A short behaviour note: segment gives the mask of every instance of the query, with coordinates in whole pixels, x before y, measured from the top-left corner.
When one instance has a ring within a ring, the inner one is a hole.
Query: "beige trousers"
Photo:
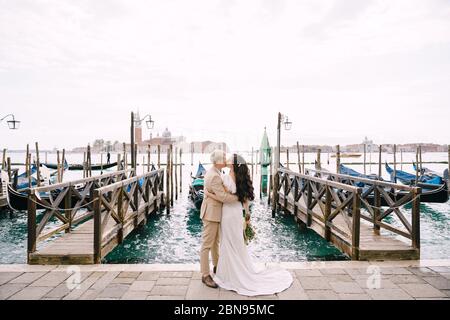
[[[220,222],[215,222],[203,220],[203,224],[202,243],[200,255],[201,273],[204,276],[210,275],[210,270],[209,257],[210,251],[212,258],[214,267],[218,265],[219,254]]]

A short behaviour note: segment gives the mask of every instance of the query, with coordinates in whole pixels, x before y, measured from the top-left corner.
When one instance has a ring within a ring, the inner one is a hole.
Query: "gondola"
[[[416,176],[412,174],[400,170],[396,170],[396,178],[401,182],[406,185],[411,186],[416,186],[422,188],[421,198],[421,202],[428,203],[445,203],[449,200],[448,187],[447,183],[443,179],[442,177],[434,175],[423,175],[418,177],[418,181],[416,185]],[[387,163],[385,164],[386,170],[391,176],[391,181],[395,181],[394,171]]]
[[[444,183],[443,178],[437,175],[433,174],[423,174],[418,177],[418,182],[426,184],[435,185],[440,185]],[[416,175],[408,173],[404,171],[398,170],[396,170],[395,174],[397,179],[406,185],[414,185],[416,182]],[[386,162],[385,167],[386,167],[386,171],[390,174],[391,177],[391,181],[394,181],[394,171]]]
[[[421,198],[420,196],[421,202],[428,203],[445,203],[449,200],[448,191],[448,187],[446,183],[441,184],[439,185],[420,182],[416,185],[422,189]],[[375,180],[383,181],[384,180],[376,175],[365,175],[358,172],[342,165],[340,166],[341,174],[357,177]],[[395,202],[403,197],[408,193],[405,191],[398,191],[394,197]],[[363,188],[363,193],[368,187],[365,183],[360,182],[356,182],[355,186]],[[373,194],[367,196],[367,200],[370,205],[374,205]],[[388,206],[388,204],[383,197],[381,201],[381,206]],[[415,180],[414,183],[407,185],[411,186],[415,186]],[[340,180],[345,183],[345,180]]]
[[[420,174],[423,175],[431,176],[435,177],[439,177],[443,180],[448,181],[449,179],[449,173],[448,168],[444,170],[443,174],[442,175],[437,172],[434,171],[427,168],[422,168],[422,170],[418,170],[416,164],[417,163],[413,163],[413,170],[416,171],[421,171]]]
[[[91,170],[96,171],[109,169],[117,166],[117,162],[112,162],[114,163],[106,164],[97,164],[90,166]],[[73,171],[82,171],[83,169],[83,165],[81,164],[72,164],[68,165],[68,170]],[[44,164],[47,168],[56,170],[58,166],[55,164],[46,163]],[[122,160],[121,163],[123,162]]]
[[[195,206],[199,211],[201,208],[204,196],[204,177],[206,173],[206,170],[202,164],[200,162],[197,172],[195,176],[191,176],[192,178],[192,182],[190,186],[189,187],[189,197],[193,202]]]
[[[7,197],[7,201],[9,206],[12,210],[19,211],[26,211],[28,208],[28,195],[27,190],[29,189],[15,190],[9,183],[7,190],[8,192]],[[50,194],[46,192],[38,194],[41,200],[46,200],[51,204],[50,198]],[[74,194],[71,201],[72,208],[74,207],[79,200]],[[60,191],[54,189],[51,194],[52,194],[54,200],[56,198]],[[39,210],[46,208],[37,203],[35,208]],[[87,202],[91,201],[89,193],[85,198]],[[62,201],[59,208],[63,209],[64,201]],[[76,187],[77,191],[81,192],[82,187]]]

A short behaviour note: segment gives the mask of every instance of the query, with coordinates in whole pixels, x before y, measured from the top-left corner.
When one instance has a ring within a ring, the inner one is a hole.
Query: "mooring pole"
[[[3,150],[2,163],[2,169],[3,171],[6,167],[6,150],[8,149],[4,148]]]
[[[40,166],[39,153],[39,149],[38,142],[35,143],[36,149],[36,158],[37,176],[37,186],[39,187],[41,183]]]
[[[167,150],[167,156],[166,175],[166,212],[168,216],[170,213],[170,170],[169,166],[170,162],[170,151],[168,147]]]
[[[337,145],[336,148],[336,171],[338,175],[340,172],[341,157],[340,146],[341,145]]]
[[[151,147],[149,143],[148,147],[147,162],[147,172],[150,172],[150,168],[151,169],[150,167],[151,153]]]
[[[363,170],[365,176],[367,174],[366,167],[366,150],[367,152],[366,147],[367,147],[365,143],[364,144],[364,160],[363,158],[364,164],[363,163],[364,167],[364,169]]]
[[[175,151],[175,171],[174,169],[175,177],[175,200],[178,200],[178,149],[176,146]]]
[[[182,153],[182,148],[180,148],[180,195],[182,192],[182,188],[183,174],[183,170]]]
[[[130,137],[131,159],[131,164],[134,171],[133,175],[136,175],[136,171],[135,144],[135,128],[134,112],[131,112],[131,120],[130,133]]]
[[[393,149],[394,156],[393,154],[394,158],[394,183],[397,183],[397,162],[396,158],[397,148],[395,143]]]
[[[160,169],[161,165],[160,159],[161,151],[161,146],[162,145],[158,144],[157,149],[157,157],[158,169]]]
[[[289,155],[289,145],[286,149],[286,166],[289,171],[290,167],[289,162],[290,162]]]
[[[382,160],[382,147],[381,143],[379,147],[379,151],[378,168],[378,175],[381,180],[382,174],[382,162],[381,164]]]
[[[302,145],[302,173],[305,174],[305,145]]]
[[[272,216],[275,217],[275,213],[277,209],[278,201],[279,178],[278,169],[279,171],[280,159],[280,148],[281,136],[280,138],[281,132],[281,114],[279,111],[278,115],[277,126],[277,143],[275,155],[274,166],[274,170],[273,174],[274,176],[273,197],[272,202]]]

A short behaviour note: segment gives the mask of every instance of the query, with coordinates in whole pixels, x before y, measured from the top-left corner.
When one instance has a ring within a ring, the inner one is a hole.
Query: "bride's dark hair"
[[[253,202],[254,198],[254,189],[252,181],[250,175],[250,171],[245,160],[242,156],[233,153],[233,169],[236,181],[236,190],[237,188],[236,194],[240,202],[244,202],[248,200]]]

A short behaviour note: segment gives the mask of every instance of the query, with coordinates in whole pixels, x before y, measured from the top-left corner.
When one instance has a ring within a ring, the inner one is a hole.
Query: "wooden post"
[[[272,216],[274,217],[277,209],[278,201],[279,178],[278,169],[279,171],[280,163],[280,159],[281,137],[281,113],[278,113],[277,124],[277,143],[275,155],[274,166],[274,170],[273,174],[274,178],[272,206]]]
[[[297,149],[298,166],[299,173],[302,173],[301,167],[300,152],[299,142],[297,141],[296,145]]]
[[[130,144],[131,152],[131,163],[132,167],[134,170],[134,175],[137,175],[136,164],[135,142],[135,125],[134,112],[131,112],[131,128],[130,133],[131,140]]]
[[[121,161],[121,155],[119,152],[117,155],[117,171],[120,171],[121,169],[121,163],[120,165]]]
[[[72,205],[72,186],[68,186],[67,188],[68,188],[67,192],[64,198],[64,207],[65,211],[64,211],[66,219],[68,220],[69,224],[68,228],[65,229],[65,233],[69,233],[71,232],[72,222],[72,213],[71,209]]]
[[[416,153],[416,177],[415,184],[417,185],[419,178],[419,172],[420,168],[419,163],[419,149],[417,146]]]
[[[123,154],[124,168],[125,170],[128,169],[127,164],[127,156],[126,158],[127,152],[126,147],[126,143],[123,143]]]
[[[352,216],[352,260],[359,260],[360,235],[360,216],[361,194],[361,189],[358,188],[357,192],[356,193],[355,192],[353,197]]]
[[[317,152],[317,159],[316,163],[317,161],[316,166],[317,166],[316,168],[317,170],[321,170],[322,169],[321,166],[321,149],[318,149]]]
[[[36,159],[37,175],[37,185],[39,188],[41,180],[40,172],[40,168],[39,151],[38,142],[35,143],[36,151]]]
[[[183,170],[182,153],[182,148],[180,148],[180,195],[182,192],[182,188],[183,174]]]
[[[48,161],[48,153],[46,150],[45,155],[45,162],[47,165]]]
[[[174,172],[175,176],[175,200],[178,200],[178,149],[176,146],[175,151],[175,168]]]
[[[419,153],[420,169],[420,175],[424,174],[423,173],[423,168],[422,153],[422,147],[423,146],[419,145]]]
[[[193,159],[194,149],[194,145],[191,141],[191,166],[193,166]]]
[[[340,145],[337,145],[336,148],[336,171],[339,175],[340,171],[341,158]]]
[[[124,221],[123,194],[123,187],[121,187],[119,193],[117,201],[117,210],[118,216],[120,221]],[[122,226],[118,231],[118,242],[121,243],[122,243],[124,238],[123,227],[123,223]]]
[[[57,179],[58,183],[61,183],[61,175],[60,158],[60,153],[58,149],[57,151]]]
[[[305,174],[305,145],[303,145],[302,148],[302,173]]]
[[[393,154],[394,160],[394,183],[397,183],[397,162],[396,158],[397,148],[395,143],[393,149],[394,156]]]
[[[412,214],[412,226],[411,224],[412,230],[412,245],[414,249],[420,249],[420,202],[421,188],[417,187],[415,187],[413,191],[413,195]]]
[[[290,162],[289,155],[289,147],[287,147],[286,152],[286,158],[287,156],[286,165],[287,169],[290,169],[289,162]]]
[[[382,145],[380,144],[379,148],[379,152],[378,169],[378,175],[381,180],[382,174],[382,162],[381,164],[382,160]]]
[[[26,175],[28,178],[28,185],[30,189],[32,185],[31,172],[31,157],[29,149],[29,144],[27,144],[26,155]]]
[[[101,253],[102,249],[102,231],[101,208],[101,204],[100,193],[97,188],[94,191],[94,262],[95,264],[99,264],[101,263],[102,255]]]
[[[311,183],[313,183],[309,180],[306,180],[307,186],[307,225],[309,228],[312,224],[312,212],[311,208],[312,200],[312,190]]]
[[[28,256],[27,254],[28,263],[30,263],[30,254],[36,251],[36,227],[37,229],[36,222],[36,200],[37,202],[36,196],[33,189],[30,189],[28,199],[27,205],[28,209],[28,215],[27,213],[28,219],[27,223],[28,229],[28,241],[27,250]]]
[[[273,164],[272,149],[271,147],[270,158],[269,180],[268,193],[268,206],[272,205],[271,204],[271,196],[273,185]]]
[[[83,157],[83,179],[86,178],[86,171],[87,165],[86,160],[87,162],[86,152],[84,152]]]
[[[167,148],[167,156],[166,175],[166,212],[168,216],[170,213],[170,170],[169,166],[170,160],[170,150],[171,149]]]
[[[366,151],[367,146],[364,142],[364,157],[363,162],[364,160],[363,167],[364,165],[363,170],[365,176],[367,174],[366,165],[366,155],[367,149]]]
[[[12,173],[11,164],[11,160],[9,156],[7,159],[7,165],[8,175],[8,179],[11,183]]]
[[[28,185],[31,189],[32,184],[31,167],[31,153],[29,153],[28,156],[28,169],[27,173],[28,177]],[[14,186],[17,187],[17,185]]]
[[[450,190],[450,145],[448,145],[448,173],[449,175],[447,183],[448,183],[448,190]]]
[[[329,242],[331,239],[331,229],[330,225],[332,223],[328,221],[329,217],[331,214],[331,206],[332,198],[330,190],[330,188],[327,184],[326,189],[325,209],[324,220],[324,234],[325,240]]]
[[[65,150],[63,147],[62,156],[62,164],[61,177],[61,181],[64,181],[64,167],[66,159],[65,158]]]
[[[171,143],[170,148],[170,162],[169,166],[170,170],[170,184],[171,192],[170,190],[171,200],[170,204],[173,208],[174,198],[174,186],[173,167],[173,146]]]
[[[103,152],[100,152],[101,158],[101,174],[103,174]]]
[[[6,150],[8,149],[4,148],[3,150],[2,163],[2,170],[5,170],[6,166]]]
[[[88,143],[87,152],[87,177],[92,177],[92,170],[91,153],[91,149],[89,144]]]
[[[381,194],[379,190],[379,186],[375,185],[374,188],[374,207],[373,224],[373,230],[375,235],[380,235],[380,227],[379,222],[378,220],[381,214]]]
[[[151,147],[149,143],[148,147],[147,162],[147,172],[150,172],[151,168],[150,162],[151,160]]]
[[[159,170],[161,166],[160,157],[161,149],[161,145],[158,144],[157,149],[157,158],[158,168]]]

